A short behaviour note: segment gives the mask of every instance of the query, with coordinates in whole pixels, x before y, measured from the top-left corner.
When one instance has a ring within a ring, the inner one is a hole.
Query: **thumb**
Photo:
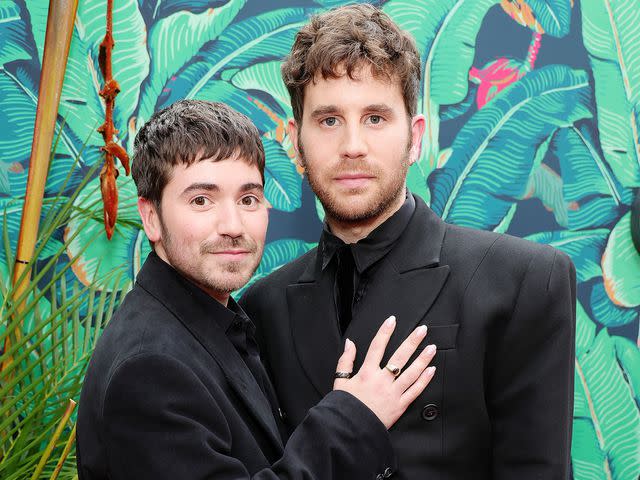
[[[350,340],[346,338],[345,344],[345,348],[343,353],[339,359],[336,368],[336,372],[347,372],[352,373],[356,352],[356,348],[354,343]],[[349,379],[336,378],[334,382],[334,389],[339,389],[339,387],[345,384]]]

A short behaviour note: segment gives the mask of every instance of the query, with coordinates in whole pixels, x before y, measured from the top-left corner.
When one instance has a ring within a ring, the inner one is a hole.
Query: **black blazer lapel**
[[[199,342],[219,365],[229,384],[264,430],[267,436],[275,443],[278,448],[282,448],[282,440],[278,430],[270,404],[250,371],[220,326],[215,322],[212,312],[204,311],[202,306],[181,283],[188,281],[183,278],[170,266],[151,252],[137,279],[137,283],[167,308]]]
[[[295,284],[288,285],[286,292],[292,336],[298,358],[307,376],[321,397],[325,395],[333,389],[333,375],[335,371],[337,360],[343,352],[343,345],[337,325],[333,294],[330,285],[323,285],[319,279],[320,266],[316,256],[311,257],[306,269]]]
[[[383,321],[390,315],[396,315],[396,329],[387,347],[384,362],[394,352],[415,327],[421,324],[432,324],[427,314],[443,288],[449,275],[449,266],[440,264],[440,252],[447,226],[426,205],[422,200],[416,197],[416,209],[409,224],[394,247],[384,259],[371,279],[362,302],[358,307],[346,334],[357,346],[355,370],[359,369],[365,356],[369,345]],[[432,336],[430,331],[427,336],[427,341],[431,342]]]

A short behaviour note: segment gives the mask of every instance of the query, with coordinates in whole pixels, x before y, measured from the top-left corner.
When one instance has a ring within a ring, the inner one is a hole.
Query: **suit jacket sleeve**
[[[285,447],[283,456],[272,466],[251,475],[240,461],[232,455],[232,431],[213,395],[192,371],[178,360],[167,355],[153,354],[139,354],[123,362],[112,375],[104,400],[101,426],[112,479],[234,479],[250,479],[328,480],[336,478],[375,478],[375,474],[395,459],[385,427],[367,407],[354,397],[344,392],[333,392],[309,412],[308,416],[295,431]]]
[[[489,367],[489,413],[491,417],[493,443],[493,478],[497,480],[518,479],[522,480],[535,479],[555,480],[568,478],[569,472],[573,406],[575,315],[575,269],[569,258],[561,252],[546,249],[531,260],[522,282],[513,312],[501,331],[492,334],[499,339],[493,343],[495,349]]]

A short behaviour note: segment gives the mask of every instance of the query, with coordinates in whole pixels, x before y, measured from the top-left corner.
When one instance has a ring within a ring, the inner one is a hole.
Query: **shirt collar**
[[[356,267],[360,274],[387,254],[409,223],[415,209],[415,199],[407,189],[405,201],[399,210],[372,231],[368,236],[349,246],[353,255]],[[326,268],[339,249],[346,245],[343,241],[332,233],[327,223],[325,221],[319,244],[319,248],[322,253],[322,270]]]
[[[198,306],[201,312],[206,312],[206,316],[213,319],[223,331],[227,332],[230,327],[237,321],[252,323],[247,315],[232,297],[230,296],[226,307],[218,301],[161,259],[152,251],[149,256],[162,263],[173,273],[188,293],[193,303]]]

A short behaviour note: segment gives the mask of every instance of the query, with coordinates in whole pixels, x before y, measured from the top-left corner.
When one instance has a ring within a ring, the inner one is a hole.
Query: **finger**
[[[386,347],[395,327],[396,323],[395,316],[392,315],[385,320],[370,344],[362,367],[379,369],[380,363],[384,354]]]
[[[346,338],[345,344],[345,348],[343,353],[339,359],[336,368],[336,372],[352,372],[356,353],[356,348],[354,343],[350,340]],[[334,389],[348,380],[349,379],[338,379],[338,378],[334,380]]]
[[[428,345],[395,381],[395,386],[400,392],[404,392],[406,390],[418,379],[435,355],[436,351],[435,345]]]
[[[418,378],[401,396],[401,402],[407,406],[415,400],[424,390],[428,385],[433,378],[435,374],[436,369],[435,365],[427,368],[422,372]]]
[[[413,355],[417,348],[425,337],[427,332],[427,327],[424,325],[418,327],[407,337],[390,358],[388,363],[401,369],[403,369],[411,356]]]

